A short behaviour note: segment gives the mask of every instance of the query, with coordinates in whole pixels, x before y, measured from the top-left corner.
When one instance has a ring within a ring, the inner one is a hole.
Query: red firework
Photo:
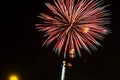
[[[104,9],[108,6],[102,6],[103,2],[102,0],[98,1],[98,0],[61,0],[53,0],[54,2],[54,4],[46,3],[46,6],[50,9],[53,14],[51,17],[50,15],[41,13],[41,14],[39,17],[44,20],[44,23],[38,24],[35,25],[40,27],[37,28],[41,31],[45,31],[48,37],[46,40],[43,44],[44,45],[49,45],[52,41],[56,42],[53,49],[56,53],[60,54],[62,50],[64,53],[64,58],[66,57],[66,53],[69,53],[69,55],[72,59],[74,57],[75,53],[75,52],[79,54],[79,56],[81,56],[81,52],[80,52],[82,48],[86,50],[90,53],[89,47],[90,48],[92,48],[94,50],[98,49],[94,46],[96,45],[100,45],[100,43],[96,40],[100,39],[101,40],[103,39],[103,35],[108,33],[109,32],[107,28],[105,27],[104,26],[109,23],[108,19],[108,15],[109,15],[108,11]]]

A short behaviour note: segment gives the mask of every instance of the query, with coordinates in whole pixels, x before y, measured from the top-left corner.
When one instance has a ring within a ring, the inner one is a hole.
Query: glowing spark
[[[69,53],[70,54],[70,58],[74,58],[75,56],[74,49],[71,49]]]
[[[74,54],[74,49],[71,49],[70,52],[70,54]]]
[[[89,32],[89,28],[85,27],[86,28],[82,28],[82,32],[84,33],[88,33]]]
[[[68,67],[72,67],[72,64],[70,63],[67,64]]]

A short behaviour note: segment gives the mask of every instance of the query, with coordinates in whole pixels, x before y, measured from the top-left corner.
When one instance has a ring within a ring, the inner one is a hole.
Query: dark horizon
[[[56,53],[54,53],[51,47],[51,46],[46,47],[42,47],[42,44],[44,41],[43,33],[38,31],[34,26],[38,21],[39,23],[40,19],[36,17],[42,12],[46,12],[47,7],[43,4],[46,2],[50,2],[53,0],[47,0],[41,1],[43,0],[25,1],[21,0],[15,1],[11,0],[13,1],[4,1],[2,7],[1,16],[2,24],[0,30],[1,34],[0,51],[0,80],[6,80],[6,77],[10,74],[15,72],[16,73],[23,79],[20,80],[34,80],[38,79],[51,80],[60,80],[61,65],[62,59],[58,57]],[[66,80],[115,80],[119,80],[120,68],[120,57],[119,59],[120,53],[120,46],[119,48],[120,40],[119,36],[120,34],[120,27],[119,20],[120,16],[119,7],[119,2],[118,0],[114,1],[109,0],[105,0],[105,4],[111,4],[111,6],[109,7],[111,15],[111,23],[108,28],[110,28],[112,33],[108,34],[102,42],[103,47],[98,47],[98,50],[91,55],[88,54],[83,56],[82,58],[76,58],[69,62],[73,63],[73,67],[71,68],[67,68]]]

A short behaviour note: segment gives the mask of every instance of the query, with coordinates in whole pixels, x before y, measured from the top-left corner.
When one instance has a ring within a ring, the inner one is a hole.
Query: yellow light
[[[71,49],[70,52],[71,55],[75,54],[74,53],[74,49]]]
[[[89,29],[90,28],[85,27],[83,28],[82,29],[83,34],[84,33],[88,33]]]
[[[18,76],[14,75],[11,75],[10,78],[10,80],[18,80]]]
[[[63,61],[63,64],[67,63],[65,62],[67,61]]]

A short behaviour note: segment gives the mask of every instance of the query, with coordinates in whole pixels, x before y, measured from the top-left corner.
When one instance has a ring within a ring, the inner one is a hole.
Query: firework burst
[[[89,47],[90,48],[94,50],[98,49],[94,46],[101,44],[96,40],[100,39],[101,40],[103,39],[103,35],[107,34],[109,32],[107,28],[105,27],[104,26],[109,23],[108,19],[109,11],[104,9],[109,5],[105,6],[101,6],[103,5],[103,1],[101,0],[100,1],[96,0],[53,0],[55,4],[45,3],[46,5],[50,10],[53,14],[52,16],[42,13],[41,14],[39,17],[44,20],[44,23],[36,24],[37,28],[41,31],[45,31],[46,32],[45,36],[49,36],[48,37],[43,44],[44,45],[48,45],[53,42],[56,42],[53,49],[56,53],[60,54],[62,50],[64,53],[64,58],[66,58],[66,54],[69,53],[69,57],[71,54],[78,53],[80,57],[81,55],[81,50],[82,48],[86,50],[90,53]]]

